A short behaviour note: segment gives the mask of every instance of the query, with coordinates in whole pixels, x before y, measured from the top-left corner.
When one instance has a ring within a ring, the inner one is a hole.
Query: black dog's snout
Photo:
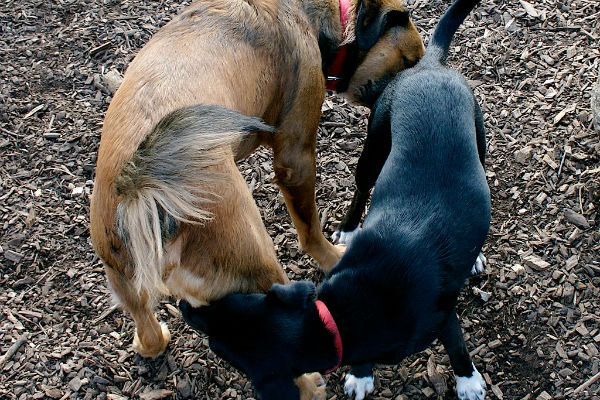
[[[178,306],[184,320],[190,325],[194,328],[196,328],[195,324],[193,322],[193,308],[188,302],[184,300],[180,300]]]
[[[178,305],[181,312],[185,319],[187,314],[188,316],[189,310],[191,308],[190,304],[186,301],[184,300],[180,300]]]
[[[208,327],[206,322],[202,316],[203,307],[195,308],[185,300],[180,300],[178,306],[181,312],[182,316],[186,323],[196,330],[206,333],[208,333]]]

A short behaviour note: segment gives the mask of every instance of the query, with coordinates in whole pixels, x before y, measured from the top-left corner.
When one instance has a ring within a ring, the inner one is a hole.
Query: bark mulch
[[[112,308],[101,264],[90,247],[88,228],[89,199],[102,120],[118,78],[138,50],[153,33],[184,6],[169,0],[4,0],[0,10],[0,399],[248,399],[255,395],[249,381],[208,350],[206,338],[187,329],[177,313],[174,300],[166,299],[158,308],[159,318],[169,323],[174,339],[166,354],[154,361],[140,358],[131,351],[133,323],[129,316]],[[488,382],[490,399],[599,399],[600,385],[600,217],[600,132],[594,129],[591,99],[600,69],[600,3],[596,0],[550,1],[519,1],[485,0],[461,28],[452,47],[450,64],[468,78],[482,104],[488,136],[487,175],[492,194],[493,220],[485,250],[490,265],[484,274],[470,279],[460,302],[460,318],[474,361]],[[318,201],[325,232],[332,233],[350,203],[354,181],[353,175],[366,130],[368,110],[348,105],[341,97],[327,96],[318,141]],[[269,151],[262,149],[240,164],[277,248],[280,259],[291,279],[322,279],[312,260],[299,250],[295,233],[274,183]],[[454,380],[445,351],[437,344],[395,366],[377,368],[375,399],[455,399]],[[449,0],[406,0],[422,36],[427,38]],[[328,377],[328,399],[343,399],[343,369]]]

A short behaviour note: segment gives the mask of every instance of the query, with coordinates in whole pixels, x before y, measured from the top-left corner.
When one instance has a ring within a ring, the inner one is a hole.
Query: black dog
[[[187,323],[209,335],[211,349],[250,376],[262,400],[290,400],[300,398],[292,379],[306,372],[327,370],[345,364],[353,365],[353,372],[346,377],[346,391],[361,400],[373,388],[371,373],[373,363],[398,363],[411,354],[424,350],[436,339],[440,339],[447,351],[456,376],[458,397],[462,400],[482,400],[485,396],[486,383],[471,362],[455,310],[458,295],[471,271],[486,237],[490,221],[490,196],[483,169],[485,137],[481,112],[470,88],[461,75],[443,66],[454,33],[479,0],[457,0],[440,20],[423,59],[414,67],[394,77],[376,103],[369,125],[369,131],[357,171],[358,192],[351,211],[358,224],[370,188],[375,185],[371,207],[361,230],[355,236],[345,254],[322,284],[315,302],[315,286],[307,281],[273,286],[267,294],[230,295],[205,307],[194,309],[182,300],[180,308]]]

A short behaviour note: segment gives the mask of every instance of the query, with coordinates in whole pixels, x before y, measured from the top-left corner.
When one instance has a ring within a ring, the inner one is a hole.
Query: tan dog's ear
[[[405,10],[385,10],[379,2],[371,0],[360,0],[358,5],[357,12],[356,28],[355,28],[358,47],[362,50],[367,50],[371,48],[385,32],[389,28],[395,26],[407,26],[409,23],[409,13]]]

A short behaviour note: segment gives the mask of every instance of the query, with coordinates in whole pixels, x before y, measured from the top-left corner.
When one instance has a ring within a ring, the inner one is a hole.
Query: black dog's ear
[[[404,27],[408,26],[410,19],[410,13],[405,10],[391,10],[386,14],[387,18],[386,25],[386,29],[397,26]]]
[[[184,300],[180,300],[178,305],[182,315],[187,324],[196,330],[203,332],[208,334],[208,324],[206,319],[210,312],[209,308],[212,306],[205,306],[197,308],[192,307],[188,302]]]
[[[266,302],[276,302],[291,306],[299,307],[303,309],[307,307],[315,298],[316,288],[312,282],[306,281],[300,281],[289,284],[273,284],[266,296]]]
[[[370,49],[389,28],[395,26],[407,26],[409,22],[409,15],[408,11],[402,10],[391,10],[386,12],[382,10],[381,5],[376,5],[373,0],[360,0],[357,11],[356,29],[355,27],[356,38],[359,49],[364,50]]]

